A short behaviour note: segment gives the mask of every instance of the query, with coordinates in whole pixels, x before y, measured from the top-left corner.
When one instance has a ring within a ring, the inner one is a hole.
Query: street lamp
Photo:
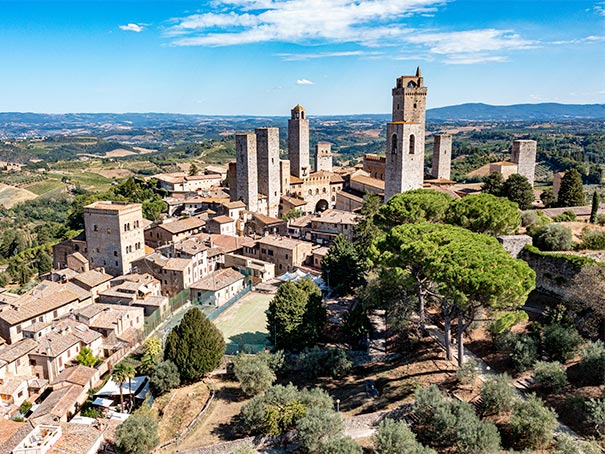
[[[336,399],[336,410],[338,414],[340,410],[340,399]]]

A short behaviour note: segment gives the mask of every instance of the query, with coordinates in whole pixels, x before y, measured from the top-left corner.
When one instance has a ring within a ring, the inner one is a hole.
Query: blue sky
[[[413,73],[419,64],[429,88],[428,107],[474,102],[505,104],[545,102],[605,103],[605,1],[495,0],[261,0],[162,1],[136,0],[106,1],[0,0],[0,111],[69,112],[173,112],[210,114],[287,115],[291,107],[299,102],[312,114],[386,113],[390,108],[390,91],[397,76]]]

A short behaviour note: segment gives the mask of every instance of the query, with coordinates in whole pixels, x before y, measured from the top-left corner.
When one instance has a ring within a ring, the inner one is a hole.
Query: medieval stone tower
[[[450,179],[451,163],[452,136],[448,134],[440,134],[434,136],[433,158],[432,163],[432,176],[437,179]]]
[[[512,145],[511,162],[516,163],[517,165],[517,173],[524,176],[528,179],[532,186],[534,185],[537,147],[536,141],[532,140],[514,140]]]
[[[331,144],[326,142],[320,142],[316,144],[315,159],[315,172],[323,171],[332,172],[332,161]]]
[[[236,151],[237,187],[237,195],[247,206],[250,211],[256,212],[258,208],[258,184],[257,161],[257,149],[256,136],[253,134],[236,134]]]
[[[310,172],[309,141],[309,122],[306,116],[306,112],[302,106],[298,105],[291,110],[291,118],[288,122],[288,158],[290,162],[292,174],[299,178],[305,178],[309,176]]]
[[[273,217],[277,217],[279,208],[279,203],[281,194],[280,173],[279,144],[279,128],[259,128],[255,130],[256,134],[257,155],[258,169],[258,192],[267,196],[267,215]]]
[[[385,172],[385,191],[384,202],[388,201],[395,194],[414,189],[422,188],[424,173],[425,118],[427,89],[423,84],[420,68],[418,68],[415,76],[401,76],[396,81],[396,85],[392,92],[393,101],[392,114],[392,122],[387,123],[387,140]]]

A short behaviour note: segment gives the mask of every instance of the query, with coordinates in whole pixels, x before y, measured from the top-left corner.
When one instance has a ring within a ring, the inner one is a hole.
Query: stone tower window
[[[416,83],[413,81],[409,81],[407,85],[407,88],[416,88]]]
[[[393,134],[391,142],[391,151],[393,154],[397,154],[397,135],[395,134]]]
[[[414,154],[415,152],[415,137],[412,133],[409,138],[409,152],[410,154]]]

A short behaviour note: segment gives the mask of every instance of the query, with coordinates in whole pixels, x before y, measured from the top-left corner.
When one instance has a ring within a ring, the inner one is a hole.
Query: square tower
[[[278,213],[280,197],[280,170],[279,147],[279,128],[259,128],[255,130],[256,134],[258,169],[258,192],[267,196],[267,215],[271,217],[277,217]]]
[[[433,156],[432,163],[432,176],[437,179],[450,179],[451,165],[452,135],[446,134],[439,134],[434,136]]]
[[[290,190],[290,174],[291,176],[290,167],[290,160],[280,160],[280,183],[281,195],[287,195]]]
[[[392,115],[392,122],[387,124],[387,140],[385,170],[385,189],[384,202],[388,201],[393,195],[410,190],[422,188],[424,175],[425,116],[427,88],[423,86],[423,80],[419,67],[415,76],[404,76],[397,78],[395,87],[392,91],[393,102]]]
[[[315,159],[315,171],[323,171],[332,172],[332,161],[331,144],[326,142],[320,142],[316,144]]]
[[[247,206],[249,211],[256,212],[258,208],[257,149],[256,136],[253,134],[236,134],[236,157],[237,179],[237,195]]]
[[[306,112],[302,106],[298,105],[291,110],[291,119],[288,120],[288,158],[290,162],[292,174],[300,178],[304,178],[308,177],[310,170],[309,143],[309,122],[306,116]]]
[[[518,168],[517,173],[526,177],[532,186],[534,185],[537,147],[537,142],[533,140],[514,140],[512,145],[511,162],[516,163]]]
[[[130,272],[132,268],[131,263],[145,256],[144,230],[141,204],[125,202],[99,201],[84,207],[84,218],[88,257],[91,267],[104,267],[107,273],[117,276]]]

